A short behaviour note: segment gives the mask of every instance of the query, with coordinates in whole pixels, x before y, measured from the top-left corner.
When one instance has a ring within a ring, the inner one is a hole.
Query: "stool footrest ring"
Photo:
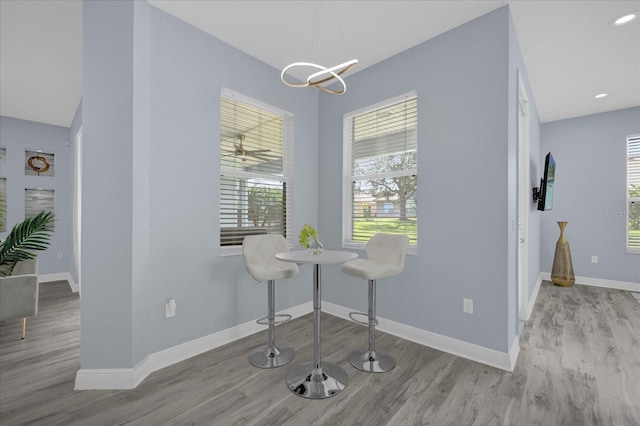
[[[268,316],[266,317],[261,318],[256,321],[257,324],[264,325],[272,325],[270,324],[276,325],[285,323],[291,320],[292,319],[292,315],[288,314],[276,314],[275,313],[273,322],[270,321]],[[283,318],[279,320],[275,319],[278,318]]]
[[[370,326],[371,325],[376,326],[379,324],[377,319],[376,318],[370,319],[367,313],[357,312],[358,311],[354,311],[349,313],[349,316],[352,321],[360,325],[366,326]],[[363,316],[367,318],[367,321],[362,321],[358,319],[354,318],[354,316]]]

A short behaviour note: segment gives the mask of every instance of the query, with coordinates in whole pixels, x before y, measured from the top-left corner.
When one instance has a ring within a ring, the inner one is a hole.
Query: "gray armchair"
[[[24,339],[26,334],[26,318],[37,315],[38,311],[38,305],[39,285],[37,269],[37,258],[16,263],[10,276],[4,277],[0,277],[0,321],[16,319],[21,319],[22,331],[22,339]]]

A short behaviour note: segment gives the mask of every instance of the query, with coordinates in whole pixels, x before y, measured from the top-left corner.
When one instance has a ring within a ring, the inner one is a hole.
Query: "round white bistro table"
[[[330,397],[337,394],[348,385],[348,377],[346,371],[337,365],[329,362],[321,362],[320,344],[321,330],[320,316],[321,310],[321,270],[320,265],[342,263],[357,258],[357,253],[335,250],[324,250],[319,254],[311,254],[305,250],[295,250],[276,254],[276,258],[283,261],[301,264],[314,264],[313,281],[314,336],[314,357],[313,362],[302,363],[292,366],[287,375],[287,383],[290,390],[300,396],[312,399],[320,399]]]

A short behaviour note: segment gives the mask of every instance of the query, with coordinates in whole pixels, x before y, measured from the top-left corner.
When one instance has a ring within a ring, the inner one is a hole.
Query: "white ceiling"
[[[640,105],[640,18],[619,28],[611,25],[613,19],[629,11],[640,11],[640,0],[628,1],[443,1],[230,1],[148,0],[151,4],[209,33],[231,45],[279,69],[294,61],[307,61],[329,66],[357,57],[360,62],[350,75],[503,5],[510,4],[517,33],[541,121],[546,122]],[[81,96],[82,2],[75,0],[0,0],[0,115],[69,127]],[[604,92],[610,95],[597,101],[592,96]]]
[[[0,0],[0,115],[62,126],[69,127],[79,103],[82,90],[82,2],[74,0],[66,1],[30,1]]]

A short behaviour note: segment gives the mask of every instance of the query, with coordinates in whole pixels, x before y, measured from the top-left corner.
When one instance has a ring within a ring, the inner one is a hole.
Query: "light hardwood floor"
[[[343,393],[328,399],[310,401],[292,394],[284,384],[288,366],[272,370],[255,369],[247,361],[248,351],[266,341],[266,332],[259,333],[153,373],[134,390],[118,391],[73,391],[75,374],[79,367],[79,301],[64,282],[41,284],[40,314],[28,322],[26,341],[20,341],[19,321],[0,323],[0,422],[3,426],[26,425],[375,425],[640,425],[640,306],[628,292],[576,285],[571,288],[562,288],[543,282],[532,316],[523,329],[520,354],[512,374],[378,332],[378,346],[391,351],[396,357],[398,366],[387,374],[369,374],[357,371],[345,359],[353,345],[364,345],[367,337],[365,328],[326,314],[322,316],[323,359],[337,363],[347,370],[350,383]],[[312,316],[308,315],[277,327],[277,341],[291,343],[296,351],[294,362],[312,360]]]

